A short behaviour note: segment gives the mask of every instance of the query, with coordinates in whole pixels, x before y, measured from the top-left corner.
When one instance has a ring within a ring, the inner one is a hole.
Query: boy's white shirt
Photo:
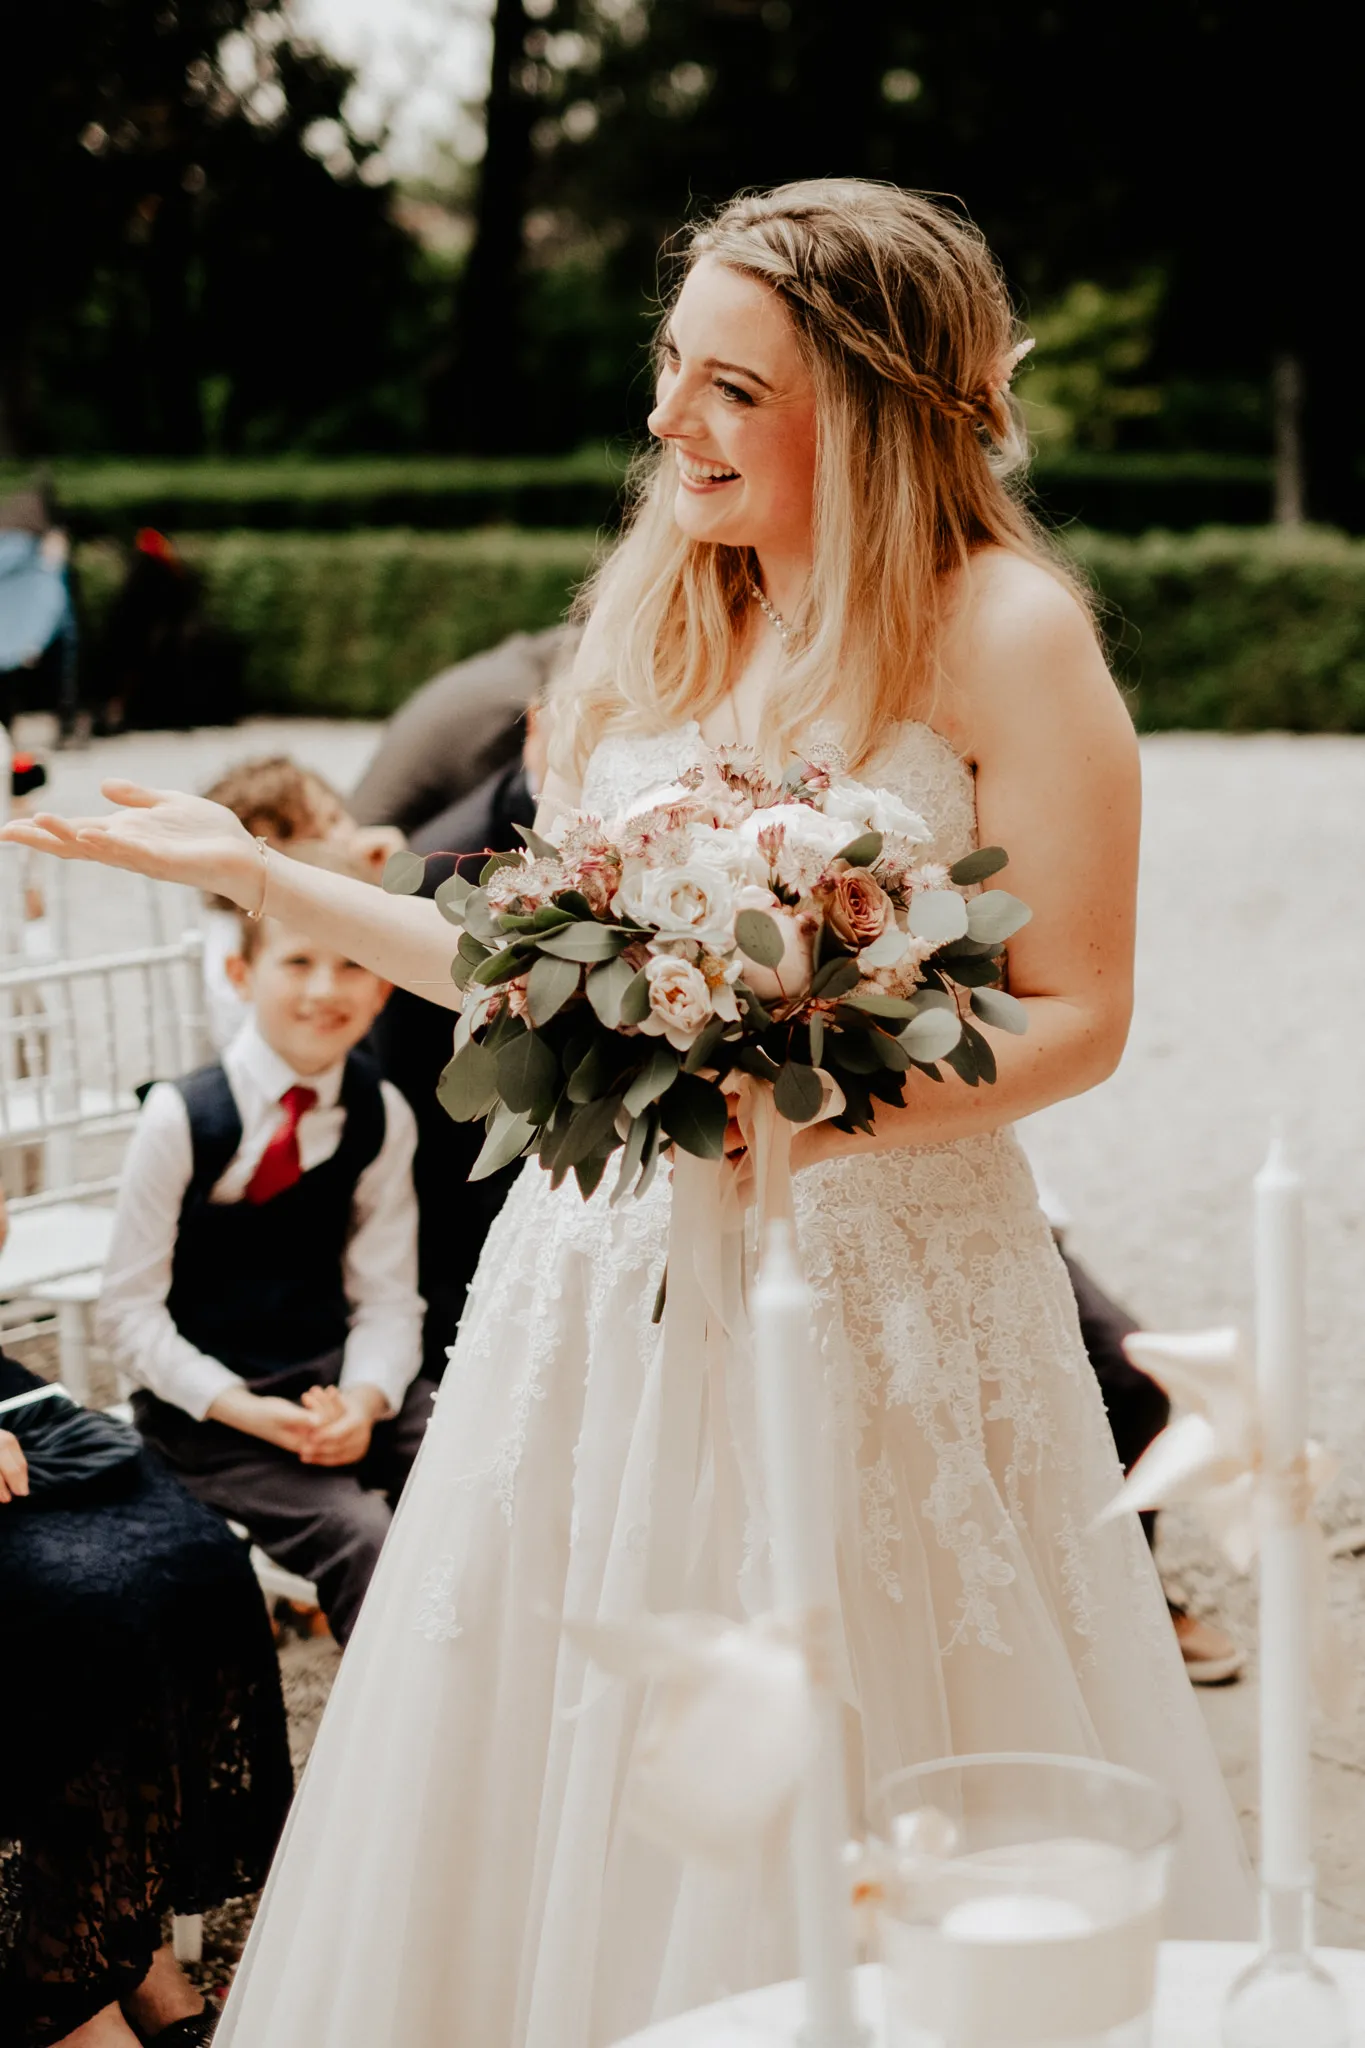
[[[225,1365],[200,1351],[177,1331],[166,1305],[180,1210],[192,1173],[192,1146],[185,1100],[172,1084],[159,1084],[150,1091],[126,1155],[98,1311],[98,1332],[120,1371],[153,1393],[201,1420],[218,1395],[241,1381]],[[423,1302],[417,1291],[417,1207],[411,1171],[417,1131],[410,1107],[392,1082],[381,1082],[386,1131],[379,1152],[357,1181],[352,1207],[352,1227],[343,1255],[343,1285],[351,1313],[339,1385],[377,1385],[395,1413],[420,1364]],[[242,1145],[209,1195],[212,1202],[240,1201],[281,1118],[280,1097],[294,1084],[314,1088],[319,1100],[297,1123],[301,1166],[306,1173],[333,1156],[345,1122],[339,1099],[344,1062],[319,1075],[300,1077],[266,1044],[249,1015],[221,1059],[242,1123]],[[251,1275],[243,1272],[240,1284],[249,1290]]]

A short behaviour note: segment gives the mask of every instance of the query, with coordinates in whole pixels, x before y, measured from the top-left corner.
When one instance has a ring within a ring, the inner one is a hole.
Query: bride
[[[736,200],[698,233],[659,338],[653,455],[624,537],[596,579],[581,657],[561,698],[539,829],[579,807],[609,819],[720,746],[752,745],[775,763],[821,747],[925,816],[945,862],[983,841],[1010,850],[1009,885],[1035,913],[1009,946],[1010,987],[1028,1008],[1028,1035],[999,1042],[997,1086],[912,1079],[903,1110],[881,1109],[871,1138],[822,1125],[795,1138],[797,1235],[817,1300],[855,1798],[899,1766],[943,1754],[1019,1748],[1110,1758],[1167,1782],[1185,1814],[1170,1931],[1208,1937],[1246,1934],[1250,1901],[1237,1833],[1137,1523],[1092,1526],[1120,1479],[1065,1278],[1010,1123],[1113,1072],[1129,1024],[1139,801],[1136,744],[1075,583],[1000,479],[1019,446],[1007,381],[1018,352],[1006,292],[982,240],[957,217],[913,193],[831,179]],[[665,1258],[669,1183],[614,1210],[528,1164],[490,1234],[428,1435],[339,1675],[218,2039],[223,2048],[596,2048],[654,2018],[793,1970],[790,1916],[770,1874],[678,1862],[631,1833],[621,1810],[642,1708],[637,1690],[603,1682],[561,1630],[561,1618],[629,1617],[645,1605],[663,1347],[651,1318]],[[452,1008],[452,933],[435,909],[269,853],[207,801],[112,782],[113,815],[9,825],[10,839],[195,885],[282,920]],[[708,1400],[679,1604],[739,1616],[768,1604],[748,1442],[746,1361],[734,1358]]]

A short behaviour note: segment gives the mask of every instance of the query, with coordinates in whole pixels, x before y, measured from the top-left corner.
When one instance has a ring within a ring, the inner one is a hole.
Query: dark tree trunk
[[[518,445],[523,214],[530,167],[533,106],[518,85],[527,24],[521,0],[496,0],[493,23],[493,57],[486,111],[486,147],[480,175],[474,239],[457,296],[455,345],[451,364],[434,395],[433,422],[438,439],[446,446],[478,453],[504,452]]]

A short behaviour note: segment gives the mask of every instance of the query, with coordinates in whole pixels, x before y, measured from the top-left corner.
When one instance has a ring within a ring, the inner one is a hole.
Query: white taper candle
[[[766,1225],[760,1274],[752,1299],[759,1420],[772,1535],[775,1607],[780,1616],[797,1628],[819,1630],[826,1591],[820,1581],[821,1517],[828,1513],[821,1457],[820,1407],[813,1360],[813,1302],[798,1265],[791,1222],[781,1218]],[[840,1700],[824,1674],[816,1672],[818,1750],[800,1797],[794,1822],[793,1865],[801,1965],[808,1993],[804,2048],[857,2048],[867,2037],[856,2020],[850,1906],[842,1857],[847,1831]]]
[[[1260,1585],[1261,1783],[1261,1867],[1263,1884],[1270,1893],[1312,1887],[1310,1772],[1310,1662],[1305,1531],[1297,1498],[1302,1489],[1307,1430],[1306,1305],[1302,1182],[1277,1134],[1255,1183],[1256,1315],[1257,1379],[1262,1438]]]

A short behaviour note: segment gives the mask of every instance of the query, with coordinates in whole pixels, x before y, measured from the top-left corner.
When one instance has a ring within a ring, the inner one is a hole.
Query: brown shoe
[[[1173,1602],[1168,1602],[1176,1635],[1190,1680],[1193,1684],[1214,1685],[1229,1683],[1239,1675],[1246,1662],[1246,1653],[1231,1637],[1218,1627],[1193,1615]]]

